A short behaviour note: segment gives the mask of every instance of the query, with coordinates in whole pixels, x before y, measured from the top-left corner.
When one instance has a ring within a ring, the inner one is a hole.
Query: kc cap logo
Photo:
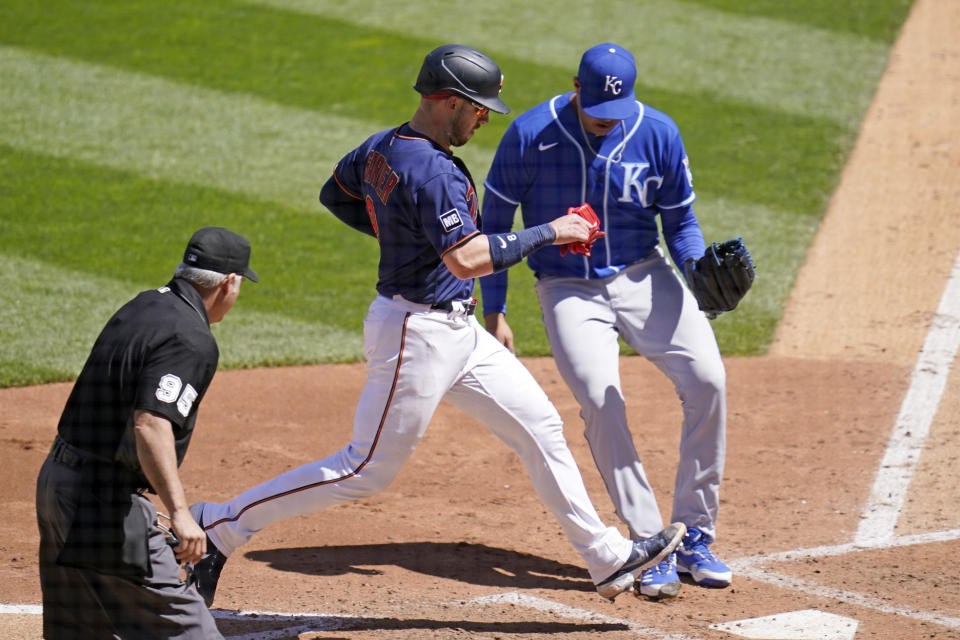
[[[633,55],[621,46],[611,43],[603,43],[590,48],[582,55],[577,78],[580,87],[579,98],[582,109],[590,117],[607,120],[623,120],[635,115],[638,111],[634,89],[637,71]]]
[[[608,91],[614,95],[619,96],[622,90],[622,84],[624,83],[615,76],[606,75],[606,81],[604,87],[604,92]]]

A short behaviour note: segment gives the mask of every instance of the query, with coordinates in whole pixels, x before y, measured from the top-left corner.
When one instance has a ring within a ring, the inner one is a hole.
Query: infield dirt
[[[660,603],[623,595],[612,605],[597,596],[576,554],[538,500],[517,457],[473,419],[444,403],[412,458],[391,487],[377,496],[271,526],[231,558],[225,568],[214,609],[274,611],[307,614],[254,619],[225,614],[219,625],[227,638],[508,638],[512,640],[665,637],[711,640],[733,637],[710,625],[811,608],[856,620],[856,639],[960,638],[960,578],[953,568],[960,553],[957,534],[935,543],[899,546],[783,562],[769,568],[797,582],[779,585],[740,576],[729,589],[711,590],[687,584],[676,599]],[[946,0],[918,0],[898,41],[847,168],[795,287],[769,356],[728,359],[729,445],[716,550],[724,560],[852,542],[921,348],[960,248],[960,4]],[[219,372],[205,402],[182,474],[190,499],[221,501],[282,471],[335,452],[349,440],[353,412],[364,378],[363,364]],[[69,384],[0,390],[0,478],[4,518],[0,522],[0,602],[39,604],[33,486],[69,388]],[[894,531],[899,536],[960,530],[960,379],[951,375]],[[646,361],[633,356],[622,361],[623,384],[638,448],[668,519],[681,409],[669,382]],[[524,360],[565,418],[566,436],[604,520],[617,523],[581,433],[577,406],[550,359]],[[25,614],[0,617],[0,636],[13,639],[39,638],[39,616]]]

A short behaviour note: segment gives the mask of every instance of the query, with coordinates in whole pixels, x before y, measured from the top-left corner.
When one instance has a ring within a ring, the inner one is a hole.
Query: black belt
[[[465,315],[472,315],[476,309],[477,303],[477,298],[472,298],[469,300],[450,300],[433,304],[430,308],[434,310],[441,310],[451,312],[459,309],[456,305],[462,306]]]
[[[80,467],[85,460],[98,460],[100,458],[94,454],[85,452],[67,442],[57,434],[52,447],[50,454],[56,462],[60,463],[68,467],[76,469]]]
[[[85,462],[98,464],[103,469],[112,468],[116,471],[112,476],[114,485],[128,490],[132,493],[142,494],[150,489],[143,479],[133,472],[116,464],[112,461],[92,453],[83,450],[69,443],[57,435],[51,448],[50,455],[54,461],[74,470],[79,470]]]

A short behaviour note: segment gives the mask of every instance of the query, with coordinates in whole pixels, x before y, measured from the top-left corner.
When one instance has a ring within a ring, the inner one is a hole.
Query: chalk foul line
[[[882,550],[958,540],[960,536],[960,529],[940,531],[899,537],[889,539],[831,545],[758,555],[736,559],[728,563],[736,575],[773,585],[788,590],[840,601],[885,613],[906,617],[951,628],[960,629],[960,618],[933,611],[927,611],[892,605],[880,598],[848,590],[841,590],[766,569],[764,565],[814,558],[837,556],[874,550]]]
[[[870,496],[862,514],[855,540],[859,545],[892,538],[913,476],[932,423],[937,413],[950,371],[960,343],[960,252],[958,254],[912,374],[910,386],[902,405],[873,485]]]

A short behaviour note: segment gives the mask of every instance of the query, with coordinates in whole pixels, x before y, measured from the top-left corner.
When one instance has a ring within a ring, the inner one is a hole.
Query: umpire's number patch
[[[455,208],[443,213],[440,217],[440,221],[445,232],[449,232],[463,226],[463,222],[456,208]]]
[[[171,374],[166,374],[160,380],[155,395],[158,400],[167,403],[171,403],[176,402],[179,413],[185,417],[187,417],[198,395],[195,389],[189,383],[184,386],[181,380],[178,376]]]

